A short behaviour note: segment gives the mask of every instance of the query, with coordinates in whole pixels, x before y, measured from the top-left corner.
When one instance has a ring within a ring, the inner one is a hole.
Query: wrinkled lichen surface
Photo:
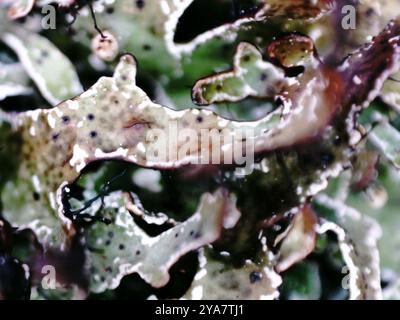
[[[340,299],[397,299],[400,295],[399,209],[400,165],[400,1],[394,1],[353,0],[282,1],[266,0],[191,0],[99,1],[3,0],[0,6],[0,299]],[[44,27],[54,19],[54,28]],[[354,19],[356,27],[345,27]],[[204,139],[203,132],[214,134]]]

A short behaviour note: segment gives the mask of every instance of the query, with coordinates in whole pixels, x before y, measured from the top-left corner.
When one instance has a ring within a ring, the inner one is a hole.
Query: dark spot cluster
[[[53,133],[51,138],[53,141],[57,141],[60,135],[59,133]]]
[[[268,77],[266,73],[261,73],[260,78],[260,80],[264,82],[265,81],[266,81]]]
[[[151,45],[147,44],[144,44],[143,46],[143,50],[146,51],[150,51],[152,49]]]
[[[135,0],[136,7],[139,9],[143,9],[145,6],[145,0]]]
[[[250,273],[249,276],[250,283],[253,284],[261,280],[262,278],[262,274],[259,272],[254,271]]]
[[[48,51],[43,49],[43,50],[40,51],[40,58],[39,56],[36,60],[36,63],[40,65],[43,64],[44,59],[48,57],[49,56],[49,52]]]
[[[108,246],[110,245],[113,237],[114,237],[114,233],[111,231],[110,230],[107,234],[108,238],[105,242],[105,245]]]
[[[61,117],[63,124],[69,124],[70,122],[70,117],[65,115],[66,116],[62,116],[62,119]]]
[[[249,62],[251,58],[250,55],[246,55],[244,56],[243,57],[243,61],[245,62]]]
[[[197,239],[201,237],[201,232],[199,231],[195,232],[197,231],[191,230],[189,234],[190,236],[191,237],[195,239]]]
[[[113,7],[109,7],[106,9],[106,13],[109,14],[113,14],[115,10]]]
[[[285,71],[285,76],[288,77],[297,77],[305,72],[305,67],[303,66],[292,66],[294,67],[287,68]]]
[[[112,267],[108,266],[110,267],[105,268],[105,271],[109,273],[112,273]]]

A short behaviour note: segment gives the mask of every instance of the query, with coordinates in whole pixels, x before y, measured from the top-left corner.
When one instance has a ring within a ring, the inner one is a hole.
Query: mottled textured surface
[[[0,284],[0,298],[13,296],[49,299],[115,298],[127,295],[140,298],[234,299],[323,298],[376,299],[398,295],[397,208],[398,173],[387,168],[399,166],[398,78],[400,21],[394,19],[400,7],[398,0],[352,2],[357,10],[357,29],[344,31],[340,28],[344,1],[287,1],[261,0],[233,2],[226,0],[95,1],[74,6],[72,1],[53,1],[59,8],[56,30],[40,31],[40,8],[52,1],[2,1],[0,35],[4,47],[0,48],[0,166],[1,215],[0,220],[0,258],[7,262],[0,269],[0,275],[10,270],[18,283],[15,288]],[[42,266],[56,268],[57,289],[44,289]],[[245,150],[255,160],[243,171],[241,160],[225,161]],[[201,136],[205,131],[216,136],[211,141]],[[378,219],[382,232],[376,222],[351,207]],[[395,274],[389,280],[386,268]]]

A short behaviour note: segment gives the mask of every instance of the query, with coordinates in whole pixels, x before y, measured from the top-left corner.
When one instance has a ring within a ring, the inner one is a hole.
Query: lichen
[[[365,299],[369,300],[382,299],[382,293],[380,281],[380,276],[379,255],[377,247],[377,242],[381,235],[381,230],[377,223],[370,218],[362,215],[354,209],[346,206],[339,202],[322,195],[317,198],[318,203],[326,206],[330,209],[335,211],[337,223],[331,222],[323,222],[319,228],[319,232],[333,231],[337,236],[341,252],[348,268],[349,276],[349,281],[350,299]]]
[[[329,272],[348,270],[348,287],[338,284],[335,292],[351,299],[375,299],[397,297],[400,273],[392,254],[397,243],[387,243],[388,231],[399,225],[394,215],[380,217],[397,209],[397,180],[399,165],[399,104],[400,32],[399,7],[397,1],[360,1],[356,3],[358,27],[354,30],[340,29],[343,2],[331,0],[311,1],[289,1],[261,0],[247,1],[225,15],[230,1],[218,0],[213,4],[222,17],[206,25],[186,26],[192,15],[203,14],[210,1],[54,1],[3,1],[0,8],[0,38],[5,47],[0,47],[0,181],[1,203],[0,232],[0,274],[9,269],[19,286],[0,285],[0,298],[71,299],[117,296],[120,291],[142,288],[133,294],[145,298],[222,299],[332,298],[322,282]],[[41,32],[39,10],[49,3],[58,6],[57,29]],[[43,288],[41,267],[52,266],[56,269],[56,289]],[[381,288],[381,264],[395,273],[388,288]]]
[[[121,193],[112,194],[105,199],[105,205],[104,214],[110,216],[112,220],[111,225],[95,224],[87,230],[89,256],[91,275],[91,291],[96,292],[101,292],[107,289],[115,289],[123,277],[136,271],[143,279],[154,287],[161,287],[166,285],[169,280],[168,270],[181,256],[216,240],[219,236],[223,227],[225,219],[234,213],[235,206],[223,191],[219,190],[212,195],[207,193],[201,197],[199,207],[192,217],[155,237],[149,237],[134,221],[128,210],[133,204],[125,204],[131,201],[128,194],[124,197]],[[114,248],[104,259],[104,246]]]
[[[183,298],[193,300],[202,300],[206,299],[217,300],[270,300],[277,299],[279,295],[278,287],[281,285],[282,280],[272,267],[273,262],[268,260],[272,255],[265,254],[264,261],[256,264],[250,261],[246,262],[245,266],[238,268],[226,268],[222,262],[216,261],[202,253],[200,260],[200,268],[196,275],[191,287]]]
[[[74,68],[69,60],[47,39],[26,30],[15,28],[12,33],[3,33],[2,40],[16,52],[26,71],[38,87],[44,97],[46,98],[50,105],[55,105],[66,99],[74,96],[80,94],[83,90]]]

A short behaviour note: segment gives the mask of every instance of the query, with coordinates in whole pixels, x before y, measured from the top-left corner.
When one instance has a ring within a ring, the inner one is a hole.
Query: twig
[[[103,39],[107,38],[103,33],[101,29],[99,27],[97,23],[97,22],[93,6],[90,0],[86,0],[87,4],[88,4],[92,19],[93,19],[94,26],[96,30],[100,34]]]

